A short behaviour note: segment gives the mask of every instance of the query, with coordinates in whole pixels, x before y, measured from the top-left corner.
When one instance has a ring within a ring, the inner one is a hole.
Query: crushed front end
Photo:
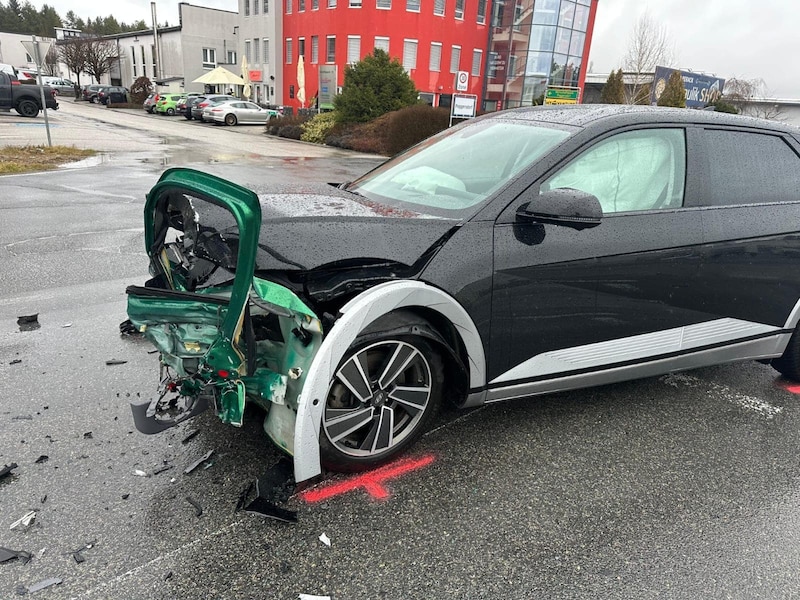
[[[286,452],[293,454],[297,401],[314,357],[322,341],[321,321],[295,293],[279,284],[253,276],[261,216],[258,198],[249,190],[210,175],[187,169],[167,170],[148,195],[145,210],[145,239],[152,278],[145,285],[128,287],[128,315],[134,326],[159,350],[161,374],[158,394],[154,399],[131,403],[136,427],[144,433],[155,433],[173,426],[211,406],[223,422],[241,427],[246,401],[255,402],[268,411],[264,428],[273,441]]]

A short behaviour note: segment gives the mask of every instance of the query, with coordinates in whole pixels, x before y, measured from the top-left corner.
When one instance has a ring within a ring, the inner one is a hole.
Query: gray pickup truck
[[[14,109],[21,115],[25,117],[36,117],[42,109],[40,86],[28,84],[21,84],[17,78],[5,72],[0,72],[0,110]],[[58,106],[53,89],[49,86],[43,86],[45,101],[47,108],[57,110]]]

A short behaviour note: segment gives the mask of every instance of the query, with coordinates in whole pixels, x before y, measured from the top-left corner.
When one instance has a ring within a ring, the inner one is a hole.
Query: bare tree
[[[75,38],[58,43],[58,50],[61,60],[66,64],[69,71],[75,73],[77,82],[80,86],[80,74],[86,70],[87,60],[87,47],[86,40],[82,38]]]
[[[631,82],[626,88],[626,102],[630,104],[642,103],[644,96],[644,89],[652,79],[651,75],[657,65],[671,66],[675,59],[675,46],[666,28],[653,20],[648,13],[644,13],[639,19],[632,30],[623,64],[624,69]]]
[[[58,74],[58,54],[55,49],[55,47],[51,46],[46,55],[43,67],[47,75],[54,76]]]
[[[86,63],[84,71],[93,77],[99,85],[102,76],[110,72],[113,65],[118,59],[118,55],[116,47],[112,42],[98,38],[89,38],[85,40],[86,46]]]
[[[780,105],[765,100],[769,95],[764,79],[739,79],[734,77],[725,82],[723,99],[737,108],[741,114],[767,119],[779,120],[783,115]]]

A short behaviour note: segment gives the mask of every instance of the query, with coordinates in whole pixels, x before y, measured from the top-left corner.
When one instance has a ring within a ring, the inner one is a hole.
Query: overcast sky
[[[663,25],[675,44],[676,64],[665,65],[712,74],[724,78],[764,79],[767,93],[773,97],[800,99],[800,68],[796,62],[800,54],[800,2],[796,0],[599,0],[598,10],[590,58],[595,73],[606,73],[621,66],[631,31],[642,14],[647,12],[653,20]],[[150,24],[150,2],[146,0],[118,0],[104,5],[93,0],[49,0],[62,17],[71,9],[82,18],[108,16],[97,12],[107,5],[118,20],[128,22],[143,19]],[[175,25],[178,21],[177,0],[159,0],[157,4],[158,21]],[[235,11],[238,5],[236,0],[192,0],[192,4],[207,6]]]

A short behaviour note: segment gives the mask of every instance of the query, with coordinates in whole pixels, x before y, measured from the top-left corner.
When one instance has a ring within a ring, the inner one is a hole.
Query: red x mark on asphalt
[[[435,459],[433,455],[428,455],[423,457],[414,459],[402,459],[380,468],[346,480],[304,491],[300,494],[300,498],[311,503],[319,502],[348,492],[362,487],[373,499],[384,500],[390,497],[389,491],[385,486],[385,482],[398,477],[406,473],[420,469],[432,463]]]

